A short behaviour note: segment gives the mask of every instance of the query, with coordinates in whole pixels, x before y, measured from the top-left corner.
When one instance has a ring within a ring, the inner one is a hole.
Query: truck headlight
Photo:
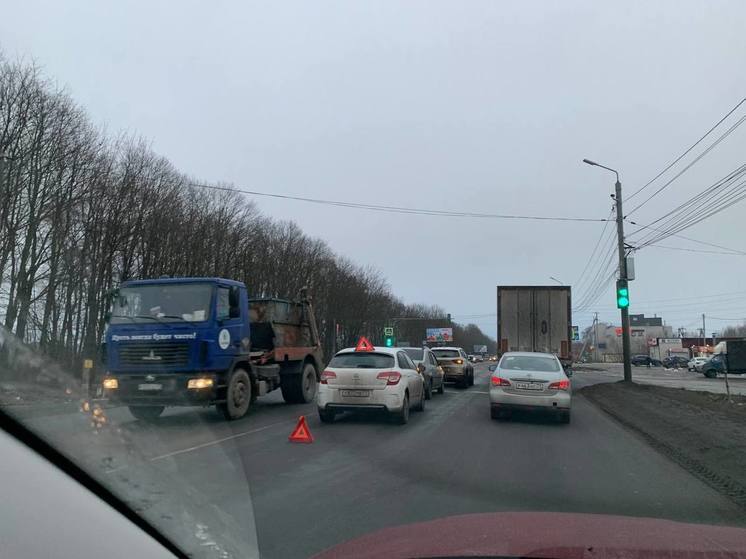
[[[110,390],[117,389],[118,387],[118,380],[115,378],[105,378],[102,384],[104,389]]]
[[[213,379],[209,378],[198,378],[194,379],[188,379],[187,389],[200,389],[211,388],[214,384]]]

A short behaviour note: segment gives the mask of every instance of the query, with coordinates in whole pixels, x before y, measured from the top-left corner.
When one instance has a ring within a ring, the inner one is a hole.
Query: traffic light
[[[394,347],[395,343],[395,339],[393,335],[385,335],[384,338],[384,343],[385,347]]]
[[[616,285],[616,291],[617,307],[621,309],[629,307],[629,296],[628,283],[626,279],[618,279]]]

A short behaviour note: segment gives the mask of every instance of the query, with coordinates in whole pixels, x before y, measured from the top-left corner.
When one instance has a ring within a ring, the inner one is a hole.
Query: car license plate
[[[141,391],[154,391],[161,390],[164,386],[161,384],[147,383],[149,384],[139,384],[138,389]]]
[[[515,386],[517,389],[530,390],[543,390],[543,383],[527,382],[517,382]]]
[[[340,393],[342,397],[368,397],[370,394],[370,390],[341,390]]]

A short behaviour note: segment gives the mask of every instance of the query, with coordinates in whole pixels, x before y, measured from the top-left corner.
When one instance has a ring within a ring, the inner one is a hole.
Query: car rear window
[[[561,369],[559,362],[555,359],[549,357],[531,356],[504,356],[499,365],[500,369],[515,370],[524,370],[548,372],[559,372]]]
[[[449,358],[460,357],[460,353],[456,350],[433,350],[434,354],[439,358]]]
[[[411,359],[416,360],[422,360],[423,358],[423,353],[424,353],[422,349],[412,348],[407,348],[404,350]]]
[[[334,356],[329,364],[329,367],[346,368],[390,368],[395,366],[394,357],[388,354],[368,352],[348,352],[346,353],[340,353]]]

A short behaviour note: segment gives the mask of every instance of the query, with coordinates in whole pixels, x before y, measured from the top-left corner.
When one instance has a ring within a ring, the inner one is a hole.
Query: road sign
[[[394,328],[392,327],[384,327],[384,336],[393,336],[394,334]]]
[[[453,337],[452,328],[426,328],[426,336],[427,342],[453,342]]]
[[[572,326],[572,341],[579,341],[580,339],[579,331],[579,327],[577,326]]]
[[[290,442],[307,443],[312,443],[314,440],[306,421],[305,416],[300,416],[297,424],[295,428],[291,434],[288,439]]]

